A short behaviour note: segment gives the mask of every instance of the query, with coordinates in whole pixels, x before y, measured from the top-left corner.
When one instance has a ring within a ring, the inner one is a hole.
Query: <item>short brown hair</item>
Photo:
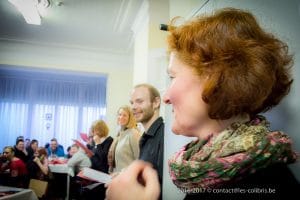
[[[94,131],[97,130],[98,132],[98,134],[96,134],[100,137],[106,137],[108,135],[109,131],[109,129],[106,123],[102,120],[97,120],[94,122],[93,123],[91,128],[93,132]]]
[[[160,94],[158,90],[153,86],[149,84],[145,83],[141,83],[143,84],[139,84],[134,87],[134,88],[138,88],[143,87],[148,89],[150,96],[151,103],[152,102],[154,102],[155,98],[159,98],[160,101],[161,99]]]
[[[218,11],[214,14],[210,16],[199,16],[184,24],[178,27],[174,27],[172,21],[168,42],[169,52],[173,52],[182,61],[193,68],[196,74],[207,79],[205,83],[202,98],[209,106],[208,115],[214,119],[227,119],[233,116],[246,113],[252,116],[261,112],[265,112],[278,104],[284,96],[288,94],[292,81],[289,71],[293,63],[292,56],[288,54],[288,49],[287,45],[269,33],[266,33],[258,24],[254,16],[249,12],[237,9],[230,8],[226,8]]]

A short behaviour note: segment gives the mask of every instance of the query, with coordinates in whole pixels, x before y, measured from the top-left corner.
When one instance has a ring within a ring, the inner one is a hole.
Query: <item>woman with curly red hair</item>
[[[252,14],[246,11],[232,8],[224,8],[209,16],[199,16],[178,27],[170,25],[168,41],[170,60],[168,68],[168,73],[171,79],[171,83],[164,96],[164,103],[172,105],[174,118],[172,124],[172,131],[176,134],[197,138],[178,151],[168,162],[170,175],[173,182],[181,191],[187,193],[186,199],[200,199],[237,198],[242,199],[246,197],[268,199],[273,199],[297,192],[300,186],[286,165],[296,161],[296,153],[292,150],[290,138],[283,132],[270,130],[269,123],[260,113],[268,110],[277,105],[288,93],[293,81],[289,73],[293,61],[286,44],[261,28]],[[152,169],[146,163],[136,162],[123,175],[116,178],[108,186],[107,195],[108,199],[120,199],[118,195],[123,195],[118,187],[127,192],[129,196],[133,194],[126,186],[130,187],[140,199],[156,199],[159,193],[157,188],[158,182]],[[129,176],[131,180],[124,181]]]

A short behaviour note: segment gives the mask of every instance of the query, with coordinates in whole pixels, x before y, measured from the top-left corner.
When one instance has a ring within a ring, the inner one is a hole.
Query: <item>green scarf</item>
[[[238,123],[234,123],[228,128],[217,135],[211,137],[206,140],[200,140],[194,141],[186,145],[169,160],[169,170],[171,178],[176,186],[183,191],[192,191],[193,188],[215,188],[223,185],[229,182],[240,179],[245,175],[253,173],[258,170],[262,169],[277,163],[291,163],[296,161],[297,156],[291,147],[291,141],[288,136],[281,132],[269,132],[269,124],[263,116],[256,116],[254,119],[244,124]]]

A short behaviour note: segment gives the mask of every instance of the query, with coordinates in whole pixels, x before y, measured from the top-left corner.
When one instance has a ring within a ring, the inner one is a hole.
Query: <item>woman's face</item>
[[[204,81],[197,75],[196,75],[192,68],[179,60],[174,53],[171,53],[170,58],[168,69],[168,73],[171,79],[171,82],[164,96],[164,103],[172,105],[173,113],[173,118],[172,130],[175,134],[179,134],[187,136],[198,136],[196,133],[199,128],[209,119],[207,112],[208,105],[202,100],[203,83]]]
[[[37,157],[39,156],[39,152],[37,148],[34,152],[34,156]]]
[[[94,142],[96,142],[101,138],[97,135],[100,134],[99,131],[99,130],[94,129],[92,132],[92,137]]]
[[[31,144],[31,148],[34,150],[37,150],[38,148],[38,144],[39,143],[35,142]]]
[[[9,160],[13,157],[13,154],[10,148],[5,148],[3,152],[4,157]]]
[[[16,146],[16,147],[18,150],[23,151],[25,147],[24,142],[23,141],[19,141],[17,145]]]
[[[125,110],[121,109],[120,109],[118,113],[118,119],[117,117],[118,123],[118,125],[122,126],[126,126],[128,123],[129,119],[129,115]]]

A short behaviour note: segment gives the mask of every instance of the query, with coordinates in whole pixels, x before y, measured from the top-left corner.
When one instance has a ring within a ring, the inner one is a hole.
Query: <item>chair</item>
[[[43,181],[35,179],[30,179],[29,186],[29,188],[33,190],[39,199],[40,198],[41,198],[46,194],[48,186],[48,182],[47,181]]]

